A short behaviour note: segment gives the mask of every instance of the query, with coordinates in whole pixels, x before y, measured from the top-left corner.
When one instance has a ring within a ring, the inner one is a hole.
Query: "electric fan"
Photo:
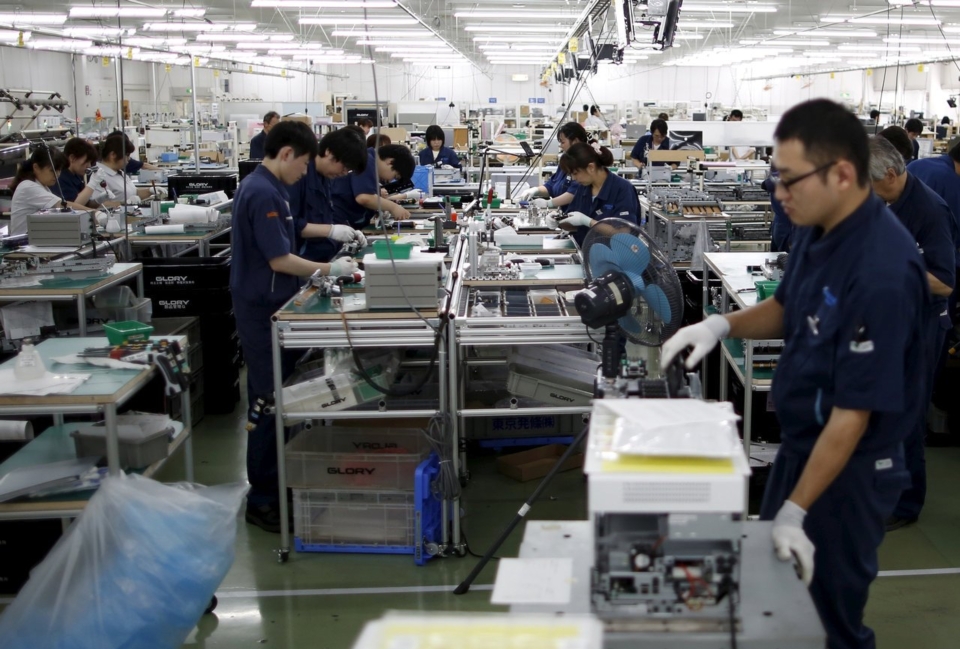
[[[603,376],[614,379],[619,363],[619,333],[632,342],[648,346],[659,346],[680,328],[683,305],[682,290],[676,273],[663,251],[636,224],[614,218],[599,221],[587,232],[582,251],[588,288],[575,297],[575,305],[584,324],[591,328],[606,328],[603,350]]]

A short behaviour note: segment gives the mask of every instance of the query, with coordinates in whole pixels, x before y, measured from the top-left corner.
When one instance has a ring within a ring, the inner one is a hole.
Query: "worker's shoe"
[[[918,519],[917,518],[907,519],[891,516],[885,521],[885,528],[886,532],[891,532],[909,525],[916,523]]]
[[[257,526],[267,532],[279,534],[281,531],[281,524],[280,509],[278,505],[266,505],[252,506],[248,505],[245,514],[245,519],[247,523]]]

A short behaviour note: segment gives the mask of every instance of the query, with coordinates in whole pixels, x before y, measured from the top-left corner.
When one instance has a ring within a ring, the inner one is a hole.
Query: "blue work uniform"
[[[595,220],[600,220],[608,218],[619,218],[632,223],[638,223],[640,211],[639,199],[636,190],[630,182],[608,170],[607,177],[596,196],[592,196],[592,187],[588,185],[580,185],[567,209],[567,213],[580,212]],[[580,226],[573,234],[574,238],[581,247],[590,228]]]
[[[455,152],[451,148],[444,146],[441,147],[435,159],[433,150],[429,146],[419,152],[419,164],[423,166],[435,166],[439,164],[449,165],[455,168],[461,168],[461,163]]]
[[[664,137],[659,146],[655,147],[653,143],[653,135],[648,133],[641,137],[637,142],[631,152],[631,158],[646,163],[648,150],[670,150],[671,143],[669,137]],[[655,166],[664,166],[668,163],[662,161],[651,163]]]
[[[956,171],[953,159],[948,154],[935,157],[922,159],[911,162],[908,166],[908,171],[931,189],[945,201],[953,216],[953,225],[952,230],[954,241],[960,247],[960,176]],[[960,257],[957,264],[960,265]]]
[[[344,219],[336,217],[331,194],[331,181],[317,172],[315,162],[310,160],[306,176],[289,188],[290,200],[290,207],[295,219],[297,236],[296,249],[301,257],[315,262],[326,263],[334,258],[343,244],[329,238],[318,238],[300,239],[299,234],[307,224],[324,224],[345,223]]]
[[[126,175],[137,175],[145,164],[141,161],[130,157],[126,166],[125,171]]]
[[[948,286],[953,287],[955,282],[956,252],[950,236],[951,213],[945,202],[923,183],[908,173],[905,187],[898,200],[888,206],[913,236],[922,255],[927,272]],[[926,432],[925,407],[921,412],[916,425],[904,443],[906,464],[911,476],[911,487],[904,491],[894,512],[895,517],[905,520],[914,520],[918,518],[925,500],[926,484],[924,441]],[[931,306],[925,318],[925,330],[928,342],[925,391],[922,404],[929,404],[940,354],[948,331],[952,326],[946,297],[931,295]]]
[[[556,198],[567,193],[576,194],[580,187],[580,185],[567,175],[562,169],[558,167],[551,177],[543,183],[549,193],[550,198]],[[561,211],[567,212],[569,206],[564,206]]]
[[[247,501],[252,506],[273,505],[279,502],[275,424],[275,418],[256,410],[257,402],[270,399],[274,391],[271,316],[299,291],[300,280],[295,276],[274,272],[269,265],[270,260],[293,253],[295,243],[295,223],[288,204],[287,188],[266,167],[260,166],[244,179],[235,193],[232,220],[232,236],[233,240],[230,287],[239,336],[247,368],[248,414],[247,473],[251,488]],[[281,357],[282,377],[285,381],[293,371],[297,353],[286,350]]]
[[[59,175],[56,184],[50,188],[53,193],[63,199],[69,202],[74,202],[79,194],[86,186],[86,180],[85,176],[75,174],[68,169],[64,169]]]
[[[265,155],[265,150],[264,150],[267,133],[265,131],[261,131],[260,133],[251,138],[250,143],[249,159],[258,160],[264,159]]]
[[[375,210],[370,210],[358,203],[356,197],[363,194],[375,196],[379,194],[380,185],[377,173],[377,154],[375,149],[369,147],[367,165],[364,171],[360,173],[352,173],[330,182],[330,193],[335,214],[353,228],[359,230],[367,227],[375,214]]]
[[[795,226],[787,215],[781,203],[775,196],[776,185],[770,177],[761,182],[761,188],[770,194],[771,207],[773,212],[773,219],[771,225],[771,252],[790,252]]]
[[[913,154],[911,160],[915,160],[919,159],[919,151],[920,147],[919,142],[916,138],[912,140]]]
[[[874,194],[826,235],[821,228],[801,228],[797,231],[786,274],[774,297],[783,307],[784,349],[775,372],[772,394],[781,427],[781,445],[770,474],[761,509],[761,520],[772,520],[795,487],[833,408],[870,411],[868,426],[846,466],[809,509],[803,529],[815,547],[813,581],[809,590],[827,632],[829,649],[872,649],[875,644],[874,632],[862,623],[869,587],[877,573],[877,550],[883,538],[886,522],[910,477],[904,465],[903,442],[919,415],[925,357],[917,348],[930,300],[923,263],[914,239]]]

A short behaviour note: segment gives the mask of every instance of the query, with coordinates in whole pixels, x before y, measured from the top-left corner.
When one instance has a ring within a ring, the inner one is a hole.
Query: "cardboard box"
[[[567,446],[559,444],[553,444],[522,452],[503,456],[497,459],[498,472],[521,482],[527,481],[546,476],[566,450]],[[584,462],[584,453],[573,453],[560,468],[560,472],[582,467]]]

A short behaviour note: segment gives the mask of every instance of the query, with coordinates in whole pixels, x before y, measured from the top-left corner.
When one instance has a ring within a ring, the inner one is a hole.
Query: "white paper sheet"
[[[557,605],[568,604],[571,599],[573,560],[569,558],[541,558],[536,559],[500,559],[491,603],[502,605],[525,604],[553,604]]]
[[[13,369],[0,370],[0,395],[44,396],[54,394],[68,394],[72,392],[91,376],[90,374],[55,374],[48,371],[44,378],[26,381],[17,379]]]
[[[10,305],[0,308],[0,318],[2,318],[3,328],[7,338],[11,340],[18,340],[29,337],[38,337],[41,332],[41,327],[54,326],[52,303],[48,302],[30,302]]]

